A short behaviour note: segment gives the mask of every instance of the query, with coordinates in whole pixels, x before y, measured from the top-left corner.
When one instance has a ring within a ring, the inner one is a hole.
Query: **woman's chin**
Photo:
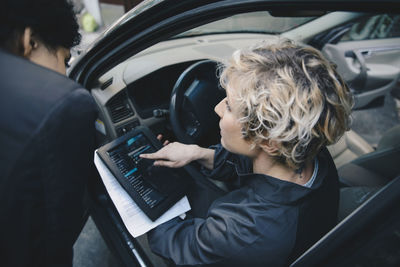
[[[227,147],[225,143],[223,138],[221,136],[220,144],[221,142],[222,147],[229,151],[230,151]]]

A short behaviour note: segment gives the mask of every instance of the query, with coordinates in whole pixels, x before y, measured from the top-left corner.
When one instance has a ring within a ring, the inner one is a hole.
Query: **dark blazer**
[[[0,51],[0,258],[1,266],[72,266],[72,247],[81,229],[84,210],[83,198],[88,178],[93,172],[94,130],[94,122],[97,116],[96,106],[88,91],[66,77],[16,56]]]

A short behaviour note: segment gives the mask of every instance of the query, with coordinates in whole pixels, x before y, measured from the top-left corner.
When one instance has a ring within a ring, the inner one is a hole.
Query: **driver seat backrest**
[[[384,266],[389,265],[394,266],[400,263],[400,256],[397,254],[400,249],[400,244],[397,236],[400,229],[400,214],[398,211],[398,205],[400,202],[400,175],[382,188],[344,219],[289,266],[295,267],[306,266],[365,266],[374,265]],[[342,209],[342,205],[340,205],[338,210]]]

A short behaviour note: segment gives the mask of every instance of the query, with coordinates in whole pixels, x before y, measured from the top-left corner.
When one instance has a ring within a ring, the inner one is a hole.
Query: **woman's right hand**
[[[140,157],[142,158],[155,160],[154,165],[157,166],[163,166],[173,168],[177,168],[182,167],[188,164],[192,161],[197,159],[196,157],[199,147],[196,145],[189,145],[177,142],[170,143],[166,142],[168,143],[164,143],[164,147],[154,153],[145,154],[141,154]]]

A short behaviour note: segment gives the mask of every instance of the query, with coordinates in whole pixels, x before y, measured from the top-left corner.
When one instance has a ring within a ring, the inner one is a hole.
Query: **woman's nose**
[[[219,117],[222,118],[223,114],[222,105],[224,100],[225,102],[225,98],[223,99],[215,106],[214,110]]]

